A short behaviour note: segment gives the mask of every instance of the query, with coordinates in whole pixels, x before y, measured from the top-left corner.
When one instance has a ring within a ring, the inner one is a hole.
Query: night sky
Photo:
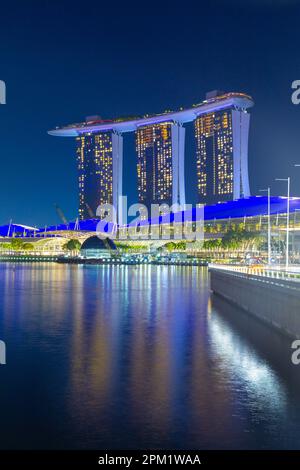
[[[249,163],[251,189],[253,194],[270,185],[274,194],[283,194],[287,191],[284,183],[274,182],[274,178],[292,176],[292,194],[300,196],[300,170],[293,167],[294,163],[300,163],[300,107],[291,103],[291,82],[300,78],[300,1],[261,0],[193,2],[143,1],[114,2],[92,1],[19,1],[0,3],[0,79],[5,80],[7,87],[7,104],[0,107],[0,155],[1,159],[0,186],[0,223],[6,223],[11,217],[14,222],[41,225],[59,222],[53,203],[60,205],[69,220],[77,217],[77,178],[74,140],[50,137],[46,131],[59,125],[82,121],[88,115],[98,114],[105,118],[158,112],[190,105],[204,99],[206,91],[215,89],[246,92],[254,98],[255,106],[251,111]],[[136,177],[134,139],[132,134],[125,134],[124,155],[124,193],[128,195],[130,202],[136,202]],[[187,201],[193,203],[196,199],[196,166],[192,124],[187,129],[186,162]]]

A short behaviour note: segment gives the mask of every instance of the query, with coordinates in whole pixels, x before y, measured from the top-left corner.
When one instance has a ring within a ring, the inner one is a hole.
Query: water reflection
[[[297,447],[300,411],[297,401],[298,380],[289,360],[289,343],[280,336],[228,304],[211,296],[207,269],[194,267],[148,266],[117,266],[15,265],[0,265],[0,295],[3,300],[0,315],[0,338],[5,339],[8,346],[8,367],[0,369],[0,400],[4,405],[0,421],[6,425],[6,432],[0,435],[0,447],[44,448],[250,448]],[[29,423],[24,437],[23,422]],[[13,394],[18,389],[22,394]]]

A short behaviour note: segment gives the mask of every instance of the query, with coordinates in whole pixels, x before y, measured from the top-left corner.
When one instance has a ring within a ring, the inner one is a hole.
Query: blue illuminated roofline
[[[241,219],[244,217],[254,217],[267,215],[268,200],[266,196],[254,196],[246,199],[241,199],[233,201],[228,201],[213,205],[208,205],[204,207],[204,218],[205,222],[226,220],[231,219]],[[99,219],[89,219],[87,220],[79,221],[79,228],[76,222],[70,222],[66,225],[62,224],[50,226],[46,228],[46,232],[66,231],[78,230],[84,232],[96,232]],[[271,197],[271,215],[281,214],[285,214],[287,210],[287,197]],[[155,225],[169,222],[168,216],[163,216],[149,221],[141,221],[139,225],[145,225],[150,222],[150,224]],[[197,221],[197,215],[195,208],[190,211],[185,211],[183,219],[186,221]],[[300,210],[300,198],[290,198],[290,209],[291,213]],[[117,228],[113,223],[109,223],[107,230],[109,234]],[[6,235],[8,226],[4,226],[0,228],[1,235]],[[43,236],[45,228],[39,228],[35,233]],[[181,213],[176,214],[176,220],[180,219]],[[171,221],[174,221],[174,215],[171,215]]]
[[[265,196],[253,196],[248,198],[224,202],[213,205],[208,205],[204,206],[204,222],[227,220],[230,219],[241,219],[245,217],[254,217],[267,215],[268,211],[268,198]],[[197,212],[195,206],[193,209],[179,212],[175,214],[161,216],[147,221],[142,221],[138,224],[141,226],[149,224],[156,225],[173,222],[175,218],[177,223],[179,220],[196,222],[201,216],[201,211]],[[275,196],[270,199],[270,211],[271,215],[284,214],[287,212],[287,198]],[[294,198],[290,198],[290,212],[293,213],[300,210],[300,198],[292,197]]]
[[[204,218],[206,222],[222,220],[234,219],[238,220],[244,217],[252,217],[265,216],[267,213],[268,201],[266,196],[254,196],[253,197],[231,201],[204,207]],[[9,231],[11,236],[15,233],[25,234],[25,236],[33,236],[33,234],[42,237],[45,232],[74,231],[78,230],[84,232],[96,232],[99,219],[88,219],[90,220],[79,221],[79,228],[76,222],[70,222],[66,225],[62,224],[50,226],[34,230],[33,228],[22,225],[13,224],[0,226],[0,236],[6,237]],[[287,197],[271,197],[271,213],[273,216],[277,214],[285,214],[287,210]],[[182,212],[176,215],[176,220],[180,219],[180,214],[185,221],[197,221],[197,214],[195,208],[190,211],[185,211],[184,216]],[[300,209],[300,198],[290,198],[290,210],[292,214]],[[151,225],[155,225],[169,222],[168,216],[162,216],[158,218],[150,220]],[[107,233],[111,233],[116,227],[111,222],[107,228]],[[139,225],[145,225],[149,222],[145,221],[141,221]],[[174,221],[174,215],[171,215],[171,221]]]

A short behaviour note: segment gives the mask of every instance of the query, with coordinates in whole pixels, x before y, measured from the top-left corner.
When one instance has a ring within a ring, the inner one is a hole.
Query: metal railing
[[[290,270],[288,271],[284,269],[278,267],[278,268],[259,267],[227,265],[213,264],[209,264],[209,267],[215,269],[244,274],[251,276],[257,276],[267,278],[287,280],[295,281],[296,282],[300,282],[300,272]]]

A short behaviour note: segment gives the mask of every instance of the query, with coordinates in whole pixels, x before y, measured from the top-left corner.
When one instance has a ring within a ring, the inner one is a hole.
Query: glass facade
[[[79,218],[83,220],[95,217],[97,208],[100,204],[113,203],[113,163],[112,140],[112,132],[102,132],[100,133],[88,133],[80,135],[76,138],[77,144],[77,157],[79,185]]]
[[[138,128],[136,135],[137,165],[138,187],[138,192],[139,202],[146,205],[148,208],[152,204],[161,204],[165,203],[172,206],[172,183],[173,177],[172,154],[172,122],[166,122]]]
[[[213,112],[201,115],[195,121],[196,152],[197,166],[197,185],[199,202],[210,204],[233,199],[234,167],[233,142],[232,109],[227,109],[221,111]]]

